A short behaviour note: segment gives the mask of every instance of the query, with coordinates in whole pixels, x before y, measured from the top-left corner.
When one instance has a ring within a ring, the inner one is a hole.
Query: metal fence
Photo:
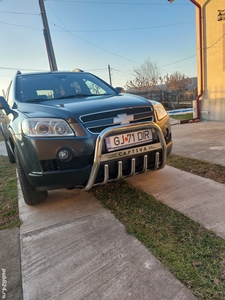
[[[132,91],[132,94],[135,94],[143,97],[149,100],[152,100],[157,101],[163,104],[166,109],[171,109],[188,108],[192,108],[193,106],[192,102],[196,99],[197,95],[197,94],[196,90],[187,90],[185,91],[175,92],[155,91]]]

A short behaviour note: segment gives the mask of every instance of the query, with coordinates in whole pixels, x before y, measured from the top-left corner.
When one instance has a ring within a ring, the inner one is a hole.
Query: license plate
[[[136,145],[145,143],[146,142],[152,141],[152,133],[151,129],[146,129],[144,130],[143,130],[132,132],[116,135],[108,137],[106,137],[106,146],[108,151],[112,151],[120,149],[125,148]]]

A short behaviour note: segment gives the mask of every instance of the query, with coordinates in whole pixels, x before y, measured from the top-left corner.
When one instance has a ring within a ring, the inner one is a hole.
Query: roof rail
[[[84,71],[78,68],[75,68],[71,71],[74,72],[84,72]]]

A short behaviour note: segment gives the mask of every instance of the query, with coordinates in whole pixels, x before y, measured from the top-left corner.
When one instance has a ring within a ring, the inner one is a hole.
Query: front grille
[[[98,134],[99,133],[105,129],[114,125],[115,126],[119,124],[106,124],[108,125],[100,126],[92,127],[88,127],[88,129],[90,132]],[[149,122],[153,121],[153,118],[151,117],[147,118],[143,119],[145,120],[140,120],[140,119],[137,121],[138,120],[130,122],[130,124],[131,124],[143,121],[147,122],[148,120]]]
[[[80,118],[82,122],[86,122],[103,119],[117,117],[118,113],[119,114],[136,115],[137,114],[149,112],[152,112],[152,108],[147,106],[148,107],[138,107],[123,109],[111,111],[108,111],[100,113],[93,114],[81,116],[81,118]]]
[[[88,155],[90,156],[74,157],[71,161],[67,162],[63,162],[57,159],[48,160],[44,160],[40,161],[41,167],[43,172],[63,171],[67,170],[71,170],[80,169],[84,168],[93,163],[93,159],[92,155]]]
[[[151,107],[149,106],[146,106],[142,107],[138,107],[128,108],[110,111],[106,111],[104,112],[81,116],[80,119],[83,124],[90,132],[95,133],[99,133],[106,128],[113,126],[119,125],[121,123],[114,123],[114,117],[115,119],[118,115],[122,115],[124,114],[128,115],[133,116],[133,120],[129,122],[132,123],[152,121],[153,121],[153,111]]]

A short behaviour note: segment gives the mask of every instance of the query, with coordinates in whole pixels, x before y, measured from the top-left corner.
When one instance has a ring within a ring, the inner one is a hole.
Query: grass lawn
[[[187,114],[174,115],[170,115],[170,116],[172,119],[181,120],[189,120],[193,119],[193,113],[185,113]]]
[[[17,187],[16,168],[16,164],[10,164],[7,157],[0,155],[0,230],[17,226],[19,226],[20,222],[18,214],[18,202]]]

